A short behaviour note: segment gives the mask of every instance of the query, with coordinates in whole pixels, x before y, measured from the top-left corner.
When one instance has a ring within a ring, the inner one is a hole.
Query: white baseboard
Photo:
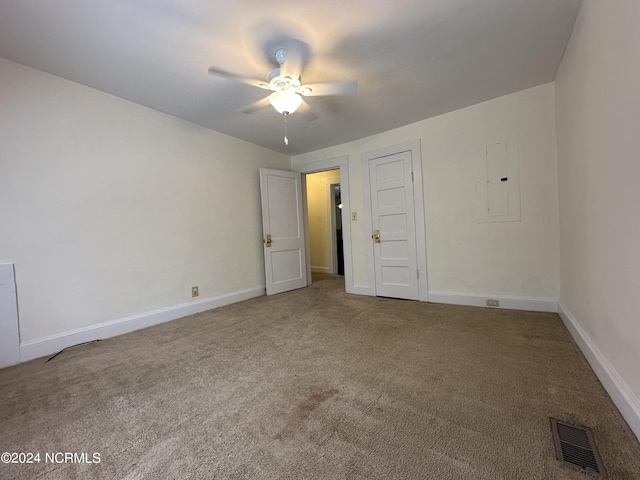
[[[602,384],[636,436],[640,441],[640,400],[631,390],[628,385],[594,343],[577,320],[563,304],[558,302],[558,312],[566,327],[596,374]]]
[[[311,266],[311,271],[315,273],[333,273],[331,268],[329,267]]]
[[[480,307],[508,309],[531,311],[548,312],[557,312],[557,300],[549,298],[527,297],[510,296],[486,294],[487,295],[475,294],[467,294],[452,292],[430,291],[428,297],[428,302]],[[486,302],[487,299],[494,299],[499,301],[500,307],[487,307]]]
[[[20,345],[20,361],[24,362],[58,352],[63,349],[74,345],[99,339],[105,339],[166,322],[204,311],[261,296],[265,294],[265,287],[261,286],[207,299],[200,300],[140,314],[75,330],[36,340],[24,342]]]

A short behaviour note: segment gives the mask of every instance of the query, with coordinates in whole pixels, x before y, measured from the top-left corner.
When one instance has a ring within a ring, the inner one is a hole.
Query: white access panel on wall
[[[478,154],[477,167],[477,214],[479,223],[517,221],[521,220],[519,173],[519,159],[518,142],[514,140],[490,143],[484,146]]]

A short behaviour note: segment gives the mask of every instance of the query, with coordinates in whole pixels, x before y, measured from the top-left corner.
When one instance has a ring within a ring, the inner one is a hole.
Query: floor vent
[[[594,442],[592,433],[590,429],[586,427],[572,425],[552,418],[550,418],[552,427],[556,453],[558,460],[571,465],[580,467],[586,470],[604,477],[607,476]]]

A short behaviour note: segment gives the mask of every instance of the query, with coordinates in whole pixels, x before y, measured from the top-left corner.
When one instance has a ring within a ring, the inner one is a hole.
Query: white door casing
[[[363,170],[365,218],[368,230],[367,265],[370,294],[381,296],[428,301],[426,251],[420,146],[419,140],[364,153],[362,158]],[[375,241],[374,231],[379,231],[380,244]]]
[[[263,228],[263,243],[265,263],[266,285],[267,296],[307,286],[307,280],[301,180],[301,173],[260,168],[260,180]]]

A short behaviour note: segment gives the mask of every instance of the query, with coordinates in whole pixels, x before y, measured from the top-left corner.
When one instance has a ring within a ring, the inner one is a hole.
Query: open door
[[[260,175],[264,250],[267,296],[307,286],[302,194],[301,173],[260,168]]]

